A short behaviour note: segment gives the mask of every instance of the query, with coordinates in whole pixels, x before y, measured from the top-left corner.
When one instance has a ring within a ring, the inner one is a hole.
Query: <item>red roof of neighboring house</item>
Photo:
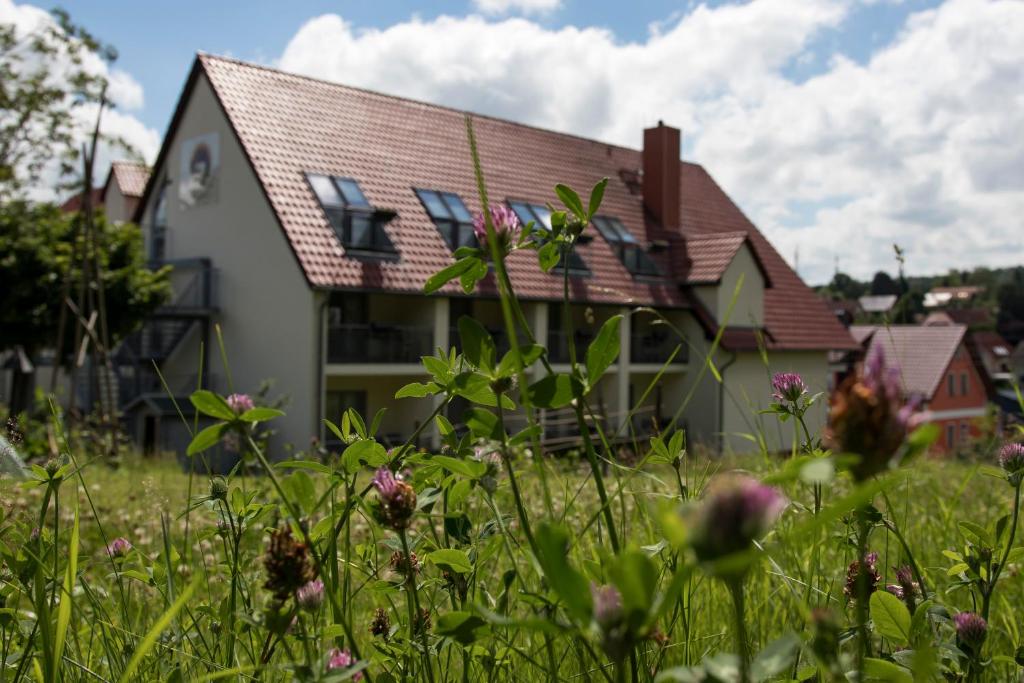
[[[997,358],[1008,358],[1011,354],[1013,350],[1012,346],[997,332],[993,331],[978,331],[970,333],[975,344],[982,350]]]
[[[169,140],[199,73],[206,74],[310,284],[315,287],[420,292],[427,278],[452,262],[452,255],[412,188],[457,192],[472,211],[480,209],[466,135],[465,112],[282,72],[229,59],[200,54],[167,135]],[[824,349],[853,347],[849,335],[700,165],[681,162],[681,234],[665,230],[648,218],[640,195],[629,188],[622,173],[642,167],[641,151],[483,116],[472,116],[491,202],[516,199],[542,204],[557,201],[552,187],[561,181],[585,193],[602,177],[610,178],[600,213],[618,217],[640,242],[661,242],[668,248],[650,255],[667,276],[663,278],[633,278],[601,236],[577,248],[592,275],[570,278],[573,300],[608,304],[690,307],[689,299],[681,289],[691,269],[711,273],[720,261],[719,248],[748,240],[772,287],[765,290],[765,322],[770,349]],[[308,171],[355,178],[372,205],[398,212],[385,229],[401,257],[395,261],[365,261],[347,257],[305,179]],[[534,252],[515,252],[508,261],[509,272],[518,294],[526,299],[559,300],[562,295],[562,275],[540,273]],[[495,293],[492,276],[481,282],[481,292]],[[454,295],[461,292],[454,283],[446,291]],[[156,166],[160,165],[167,151],[166,142]]]
[[[76,212],[80,210],[82,205],[82,193],[78,192],[67,199],[60,206],[61,211],[68,213]],[[94,188],[92,191],[92,203],[93,209],[103,205],[103,188]]]
[[[113,178],[122,194],[128,197],[142,197],[150,174],[149,167],[141,163],[126,161],[114,161],[111,166],[110,174],[108,176],[107,185]]]
[[[854,338],[869,350],[876,346],[881,346],[888,364],[898,364],[906,391],[931,398],[938,387],[957,349],[963,342],[967,326],[954,324],[930,326],[904,325],[875,326],[855,325],[849,328]]]

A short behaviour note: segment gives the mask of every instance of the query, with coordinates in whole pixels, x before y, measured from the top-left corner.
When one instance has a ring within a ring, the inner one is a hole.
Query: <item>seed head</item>
[[[296,594],[296,602],[299,607],[308,612],[316,612],[323,603],[325,595],[325,588],[322,580],[318,579],[314,579],[299,588]]]
[[[235,393],[228,396],[226,400],[229,407],[236,415],[240,415],[255,407],[254,400],[247,394]]]
[[[773,399],[780,403],[784,403],[795,404],[807,391],[807,387],[800,375],[795,373],[776,373],[772,379]]]
[[[420,573],[420,563],[415,552],[410,551],[408,559],[402,551],[394,551],[391,556],[389,561],[389,565],[392,571],[408,578],[410,574],[414,575]]]
[[[395,530],[406,529],[416,508],[417,497],[414,489],[407,483],[395,477],[391,470],[386,467],[379,468],[372,482],[379,494],[379,504],[377,510],[380,521],[387,526]]]
[[[225,500],[228,492],[228,485],[226,479],[222,476],[213,476],[210,482],[210,498],[217,500]]]
[[[6,418],[5,427],[8,441],[11,445],[16,446],[20,444],[24,437],[21,431],[18,420],[13,416]]]
[[[788,504],[784,496],[776,489],[744,475],[728,475],[713,481],[693,520],[691,544],[700,562],[710,563],[751,549],[753,541],[760,538],[770,530]]]
[[[376,608],[373,615],[370,625],[370,633],[375,636],[384,638],[386,640],[390,637],[391,624],[389,614],[384,608]]]
[[[265,587],[273,593],[276,599],[284,601],[293,595],[302,587],[315,579],[315,571],[310,559],[308,548],[304,543],[293,538],[290,526],[286,526],[282,529],[272,531],[267,552],[264,557],[264,564],[267,574]]]
[[[961,612],[954,615],[953,619],[956,631],[957,641],[959,646],[968,650],[973,653],[978,653],[987,636],[987,622],[978,614],[971,612]]]
[[[117,559],[125,557],[133,548],[132,544],[127,539],[122,537],[116,538],[107,546],[106,551],[109,557]]]

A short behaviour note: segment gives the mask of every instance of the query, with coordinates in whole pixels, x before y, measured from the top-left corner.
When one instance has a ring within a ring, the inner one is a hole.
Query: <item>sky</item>
[[[424,3],[398,0],[200,2],[181,0],[171,5],[110,0],[66,0],[61,5],[79,23],[118,49],[120,57],[110,70],[117,108],[106,124],[130,140],[146,160],[154,160],[196,50],[203,50],[353,85],[457,107],[639,148],[643,128],[662,120],[683,130],[683,158],[702,164],[809,283],[826,282],[837,268],[865,279],[880,268],[895,272],[894,242],[904,249],[910,274],[940,273],[954,267],[1019,265],[1024,261],[1024,42],[1024,3],[1019,0],[779,0],[717,1],[469,0]],[[35,22],[41,13],[29,4],[0,0],[0,21]]]

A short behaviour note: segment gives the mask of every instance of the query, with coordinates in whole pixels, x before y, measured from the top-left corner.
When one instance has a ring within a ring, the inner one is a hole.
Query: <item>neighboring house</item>
[[[991,313],[988,309],[980,308],[970,308],[960,309],[952,308],[944,310],[933,311],[926,316],[921,324],[928,325],[961,324],[967,326],[970,330],[989,329],[995,324]]]
[[[466,135],[465,112],[298,76],[229,59],[200,55],[194,63],[137,213],[152,261],[199,265],[201,298],[182,301],[190,275],[178,268],[174,309],[190,314],[174,333],[162,331],[159,364],[180,404],[195,387],[200,368],[206,385],[218,391],[253,391],[264,377],[277,380],[273,392],[290,396],[286,417],[275,421],[279,439],[304,450],[312,437],[325,438],[322,418],[336,420],[347,406],[371,416],[384,407],[381,434],[391,443],[409,435],[434,409],[430,400],[394,400],[396,389],[425,377],[419,357],[459,341],[453,331],[460,316],[470,315],[492,330],[499,346],[507,346],[493,277],[486,277],[472,297],[453,284],[432,297],[421,293],[427,277],[450,264],[455,247],[475,244],[470,217],[480,208]],[[548,346],[552,363],[565,369],[569,341],[581,351],[607,317],[623,313],[620,359],[602,382],[593,400],[614,427],[647,389],[678,340],[638,306],[654,307],[686,335],[686,345],[651,392],[634,427],[666,426],[679,409],[691,443],[748,451],[754,444],[740,434],[763,431],[771,448],[787,448],[793,432],[756,413],[770,401],[770,372],[799,371],[814,391],[828,386],[827,352],[856,347],[849,334],[700,165],[680,162],[680,132],[663,124],[645,131],[642,151],[482,116],[473,118],[491,203],[506,203],[525,220],[548,221],[555,183],[563,182],[585,193],[602,177],[610,178],[599,216],[576,257],[547,275],[538,269],[535,251],[515,252],[507,267],[535,336]],[[178,447],[168,425],[178,420],[150,377],[130,410],[135,429],[157,447]],[[567,341],[561,332],[563,268],[568,268],[576,338]],[[222,329],[233,385],[224,372],[209,331],[214,321]],[[714,361],[723,383],[705,369],[705,355],[731,309]],[[824,404],[813,410],[811,429],[822,426]],[[134,373],[146,373],[144,348]],[[449,415],[457,421],[463,406],[450,406]],[[770,368],[762,364],[760,345],[767,349]]]
[[[899,367],[905,390],[909,395],[921,397],[927,418],[941,427],[941,434],[935,447],[942,452],[953,452],[981,433],[976,422],[987,414],[988,399],[983,379],[972,359],[966,343],[967,328],[961,325],[927,326],[903,325],[885,326],[854,326],[850,328],[851,335],[864,347],[866,356],[875,346],[881,346],[888,363]]]
[[[942,287],[934,287],[925,294],[923,303],[926,308],[932,308],[952,306],[964,306],[973,301],[975,297],[984,292],[984,288],[979,286],[944,286]]]
[[[863,312],[869,315],[882,316],[890,312],[895,305],[898,299],[898,295],[867,295],[859,298],[858,303]]]
[[[93,189],[92,196],[93,207],[97,209],[103,207],[108,220],[115,222],[128,221],[132,219],[149,178],[149,168],[141,163],[126,161],[116,161],[112,163],[111,168],[103,185]],[[79,192],[61,203],[61,209],[68,213],[81,210],[83,194]]]

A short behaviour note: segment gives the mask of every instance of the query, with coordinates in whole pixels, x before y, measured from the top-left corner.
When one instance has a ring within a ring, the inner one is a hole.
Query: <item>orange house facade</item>
[[[880,345],[888,361],[899,366],[905,389],[908,394],[921,397],[927,419],[940,427],[940,435],[933,448],[935,452],[951,454],[963,449],[981,435],[980,422],[989,408],[984,382],[965,345],[967,329],[964,325],[925,326],[893,325],[889,326],[853,326],[850,331],[867,352]]]

